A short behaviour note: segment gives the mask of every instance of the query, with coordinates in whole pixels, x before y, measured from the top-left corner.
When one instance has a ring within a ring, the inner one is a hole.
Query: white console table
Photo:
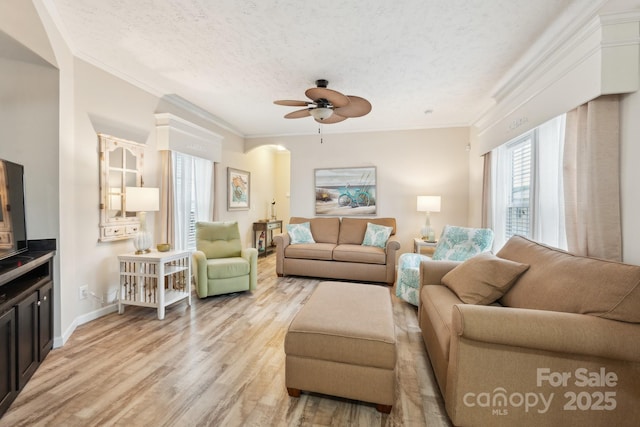
[[[153,251],[149,253],[138,255],[131,253],[118,256],[120,268],[120,288],[118,300],[118,314],[124,314],[124,305],[132,305],[157,308],[158,319],[164,319],[166,306],[187,298],[188,305],[191,306],[191,253],[187,251],[175,251],[161,252]]]

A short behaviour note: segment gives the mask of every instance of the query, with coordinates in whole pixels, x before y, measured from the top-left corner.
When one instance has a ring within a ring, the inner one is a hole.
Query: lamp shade
[[[125,191],[126,197],[126,211],[133,212],[142,212],[159,211],[159,188],[139,187],[126,187]]]
[[[441,196],[417,196],[417,211],[422,212],[440,212],[441,208]]]

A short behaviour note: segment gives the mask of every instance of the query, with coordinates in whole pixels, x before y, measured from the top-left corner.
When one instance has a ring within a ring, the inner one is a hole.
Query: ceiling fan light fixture
[[[328,118],[333,114],[333,110],[330,108],[322,107],[318,107],[320,108],[315,108],[310,110],[310,114],[317,120],[322,121]]]

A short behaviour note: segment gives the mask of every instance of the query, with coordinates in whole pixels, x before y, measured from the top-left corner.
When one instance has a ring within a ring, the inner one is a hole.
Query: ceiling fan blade
[[[337,123],[343,121],[347,119],[347,117],[342,116],[335,113],[335,110],[334,113],[329,117],[323,120],[314,119],[318,122],[324,124],[330,124]]]
[[[305,91],[305,95],[310,99],[316,101],[319,99],[325,99],[331,103],[336,108],[345,106],[349,104],[349,98],[341,93],[333,90],[321,87],[311,88]]]
[[[342,116],[349,118],[359,117],[363,116],[367,114],[371,111],[372,107],[369,101],[363,98],[356,96],[347,96],[351,103],[343,107],[337,108],[334,110],[334,114],[337,113]]]
[[[311,103],[306,101],[288,100],[278,100],[273,103],[277,105],[288,106],[298,106],[303,107],[313,103]]]
[[[310,109],[306,108],[305,109],[297,110],[292,112],[285,115],[284,118],[290,119],[299,118],[310,116]]]

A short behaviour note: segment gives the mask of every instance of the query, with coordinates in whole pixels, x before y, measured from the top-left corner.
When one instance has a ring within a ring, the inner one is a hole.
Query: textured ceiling
[[[525,51],[564,10],[577,0],[372,0],[366,1],[230,0],[52,0],[50,4],[74,54],[160,94],[176,94],[215,115],[245,136],[315,133],[319,129],[312,118],[284,120],[283,115],[297,108],[273,105],[275,99],[305,99],[304,91],[320,78],[329,79],[329,88],[368,99],[374,107],[370,115],[324,126],[324,132],[343,132],[394,129],[405,129],[470,125],[490,103],[492,91],[503,76]]]

